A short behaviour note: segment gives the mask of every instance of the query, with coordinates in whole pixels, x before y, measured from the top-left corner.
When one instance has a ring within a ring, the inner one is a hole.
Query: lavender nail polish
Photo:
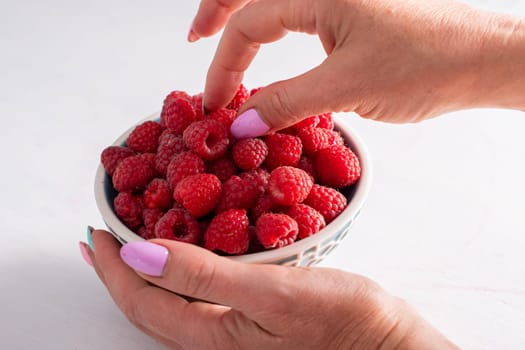
[[[169,253],[167,249],[160,245],[149,242],[144,242],[130,242],[121,247],[120,252],[120,256],[124,262],[135,270],[151,276],[161,276],[167,261]]]
[[[255,109],[249,109],[241,114],[236,118],[231,126],[230,130],[232,135],[237,139],[261,136],[270,130],[270,128],[262,119],[258,113]]]

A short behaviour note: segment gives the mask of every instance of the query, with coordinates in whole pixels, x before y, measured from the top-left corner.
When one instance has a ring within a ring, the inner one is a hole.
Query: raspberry
[[[112,177],[114,187],[118,192],[127,191],[132,191],[144,188],[153,178],[155,175],[155,170],[150,161],[140,155],[135,155],[124,159],[119,163]]]
[[[164,131],[169,133],[163,133],[160,138],[160,141],[156,156],[155,163],[155,170],[165,178],[167,174],[167,169],[170,162],[174,156],[186,150],[183,140],[181,136],[176,136],[169,131],[169,128]]]
[[[214,174],[223,182],[227,181],[231,177],[237,173],[237,168],[234,163],[232,159],[228,156],[223,157],[216,160],[207,162],[207,172]]]
[[[177,135],[181,135],[188,125],[189,125],[196,120],[196,113],[189,97],[188,99],[180,98],[176,98],[172,99],[166,99],[160,116],[161,124],[165,126]]]
[[[199,244],[201,237],[201,232],[199,222],[187,212],[181,209],[170,209],[160,218],[155,226],[155,234],[157,238],[174,240],[194,244]]]
[[[150,164],[153,168],[155,171],[155,166],[156,154],[154,153],[141,153],[136,156],[144,160]]]
[[[297,166],[298,168],[303,170],[308,173],[311,177],[314,183],[315,183],[317,177],[313,161],[310,157],[306,156],[303,155],[300,160]]]
[[[228,254],[243,254],[248,250],[249,244],[249,221],[245,210],[239,209],[230,209],[215,216],[211,221],[204,235],[204,248],[211,250],[219,250]]]
[[[196,120],[200,120],[204,119],[203,110],[203,93],[198,93],[200,94],[193,95],[191,98],[191,102],[196,114]]]
[[[243,179],[238,176],[233,176],[222,184],[222,193],[215,212],[219,213],[231,209],[247,209],[251,208],[260,193],[260,192],[255,183],[249,180]]]
[[[183,152],[173,157],[168,166],[167,171],[167,178],[168,182],[173,189],[176,187],[177,183],[186,177],[197,174],[205,172],[205,166],[203,160],[199,157],[191,152]]]
[[[158,208],[145,208],[142,213],[142,220],[144,224],[139,230],[138,233],[142,238],[147,239],[151,239],[156,238],[155,231],[155,225],[164,214],[162,210]]]
[[[268,153],[264,164],[271,170],[272,170],[280,166],[297,166],[301,156],[302,150],[302,146],[301,141],[298,137],[285,134],[277,133],[265,137],[264,141],[265,141],[268,147]]]
[[[173,196],[172,191],[166,179],[155,178],[148,184],[143,194],[144,199],[144,203],[147,208],[151,208],[168,209],[172,207],[173,201]]]
[[[310,190],[312,188],[313,182],[310,176],[302,169],[286,166],[282,166],[275,169],[271,172],[268,187],[268,192],[272,199],[275,203],[287,206],[302,202],[307,197]]]
[[[256,87],[258,88],[254,88],[250,90],[250,96],[252,96],[262,89],[262,87]]]
[[[347,200],[344,195],[335,189],[315,184],[314,184],[307,198],[305,199],[304,204],[308,205],[316,210],[324,217],[326,224],[330,223],[334,219],[344,210],[347,204]]]
[[[225,108],[221,108],[210,113],[207,116],[208,119],[219,121],[222,124],[227,128],[229,128],[233,122],[236,116],[236,111],[234,110],[229,109]]]
[[[261,194],[265,192],[268,186],[270,175],[264,168],[258,168],[253,170],[241,173],[239,175],[242,179],[247,181],[255,186],[258,192]]]
[[[316,233],[326,226],[326,224],[323,216],[317,211],[311,207],[307,205],[301,204],[296,204],[287,210],[286,214],[288,215],[296,221],[299,229],[298,234],[298,239],[302,239],[310,236]]]
[[[294,242],[298,234],[298,226],[296,221],[286,214],[272,213],[265,213],[260,216],[256,224],[256,234],[259,241],[266,249],[274,248],[281,248]]]
[[[105,148],[101,154],[101,162],[106,172],[110,176],[112,176],[116,168],[120,161],[128,157],[135,155],[134,151],[126,147],[116,146],[110,146]]]
[[[123,221],[125,225],[132,229],[134,229],[141,225],[142,221],[142,215],[143,205],[141,197],[133,195],[131,192],[126,191],[124,192],[120,192],[114,199],[114,208],[117,216]]]
[[[359,179],[361,170],[358,158],[356,156],[350,149],[343,145],[335,145],[318,151],[315,156],[314,160],[314,164],[320,183],[336,188],[340,188],[354,184]]]
[[[255,203],[250,210],[250,218],[252,222],[256,222],[259,217],[263,214],[272,212],[275,213],[282,212],[285,207],[277,204],[273,201],[270,195],[265,194],[258,197]]]
[[[208,160],[212,160],[217,159],[224,155],[229,145],[228,131],[224,125],[217,121],[209,119],[206,120],[198,121],[191,124],[183,133],[183,139],[186,146],[203,159]]]
[[[317,115],[313,115],[313,116],[308,117],[298,122],[292,126],[294,129],[298,130],[310,128],[314,128],[318,125],[319,121],[319,117]]]
[[[232,149],[232,153],[233,159],[236,165],[244,170],[251,170],[259,167],[264,161],[268,153],[268,147],[263,140],[256,138],[248,138],[237,141],[234,145]]]
[[[250,96],[250,94],[242,83],[241,83],[234,96],[227,106],[226,107],[227,109],[238,110],[240,106],[246,102],[246,101]]]
[[[162,128],[160,124],[154,121],[146,121],[141,124],[135,127],[129,135],[126,142],[128,147],[133,150],[139,153],[147,153],[156,152],[159,143],[158,139],[162,132]]]
[[[195,217],[201,217],[207,214],[213,210],[217,204],[221,195],[221,182],[214,174],[198,174],[187,177],[179,182],[176,187],[173,195],[176,201],[182,204],[187,211]]]
[[[331,130],[335,129],[334,128],[334,124],[331,111],[326,113],[318,115],[319,121],[317,127],[320,128]]]
[[[303,152],[306,154],[311,155],[322,149],[329,147],[333,145],[344,145],[344,142],[340,134],[332,130],[325,129],[319,128],[306,128],[302,129],[298,132],[298,136],[301,140],[303,147]]]

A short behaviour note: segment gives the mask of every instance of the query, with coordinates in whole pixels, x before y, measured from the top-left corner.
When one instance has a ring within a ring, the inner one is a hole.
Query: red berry
[[[252,207],[260,192],[256,185],[252,182],[248,180],[240,178],[239,176],[233,176],[222,184],[222,193],[217,206],[216,211],[218,213],[231,209],[248,209]]]
[[[175,98],[173,99],[166,99],[160,116],[161,124],[165,126],[177,135],[181,135],[188,125],[189,125],[196,120],[196,113],[191,101],[190,98],[186,99],[182,98]]]
[[[266,194],[259,196],[250,210],[250,218],[252,222],[256,222],[261,215],[265,213],[278,213],[283,211],[285,207],[277,204],[273,201],[270,195]]]
[[[287,206],[302,202],[308,195],[314,183],[308,173],[301,169],[287,166],[283,166],[275,169],[271,172],[268,187],[268,192],[272,199],[275,203]]]
[[[172,191],[166,179],[155,178],[148,184],[143,194],[144,199],[144,203],[147,208],[151,208],[168,209],[172,207],[173,201],[173,196]]]
[[[319,117],[316,115],[305,118],[292,126],[294,129],[299,130],[309,128],[315,128],[319,122]]]
[[[318,151],[315,155],[314,164],[320,183],[336,188],[340,188],[354,184],[359,179],[361,170],[358,158],[350,149],[343,145],[335,145]]]
[[[315,184],[314,184],[307,198],[305,199],[304,203],[318,211],[324,218],[327,224],[337,217],[345,208],[347,204],[347,198],[341,193],[335,189]]]
[[[331,130],[335,129],[334,128],[334,123],[331,112],[329,112],[322,114],[318,115],[319,121],[317,127],[320,128]]]
[[[201,232],[199,222],[187,212],[181,209],[170,209],[160,218],[155,227],[155,234],[157,238],[174,240],[194,244],[198,244],[201,239]]]
[[[133,150],[139,153],[147,153],[156,152],[159,142],[159,137],[162,132],[162,128],[160,124],[154,121],[146,121],[141,124],[135,127],[129,135],[126,142],[128,147]]]
[[[114,200],[114,204],[115,212],[117,216],[125,225],[132,229],[136,228],[142,224],[142,215],[143,205],[141,197],[133,195],[131,192],[126,191],[118,193]]]
[[[228,131],[224,125],[217,121],[209,119],[202,120],[193,123],[183,132],[183,139],[186,146],[203,159],[208,160],[218,159],[224,155],[228,147],[229,143]]]
[[[225,126],[227,128],[229,128],[233,122],[236,116],[236,111],[231,109],[223,108],[210,112],[207,116],[208,119],[215,120],[219,122]]]
[[[106,172],[110,176],[112,176],[118,164],[124,159],[128,157],[132,156],[136,154],[134,151],[126,147],[116,146],[110,146],[105,148],[101,154],[101,162]]]
[[[218,250],[230,254],[243,254],[248,250],[249,244],[249,221],[245,210],[239,209],[230,209],[215,216],[211,221],[204,235],[204,247],[210,250]]]
[[[260,216],[256,224],[256,234],[259,241],[266,249],[274,248],[279,248],[293,243],[298,235],[298,226],[296,221],[286,214],[272,213],[265,213]]]
[[[325,148],[329,147],[333,145],[344,145],[344,141],[339,133],[332,130],[325,129],[319,128],[306,128],[302,129],[298,132],[298,136],[301,140],[303,147],[303,151],[305,154],[312,155],[318,151]]]
[[[161,137],[155,161],[155,170],[165,178],[167,174],[167,169],[170,162],[174,156],[186,150],[184,143],[181,136],[176,136],[169,131],[167,128]]]
[[[227,155],[223,157],[216,160],[210,161],[206,164],[207,168],[207,172],[214,174],[223,182],[227,181],[231,177],[236,174],[238,170],[230,156]]]
[[[234,96],[227,106],[226,107],[226,108],[234,110],[238,110],[240,106],[246,102],[246,101],[250,96],[250,94],[242,83],[241,83]]]
[[[152,180],[155,175],[155,170],[153,165],[145,157],[141,157],[141,155],[135,155],[124,159],[119,163],[112,177],[114,187],[118,192],[127,191],[132,191],[142,189]]]
[[[221,195],[221,182],[214,174],[198,174],[187,177],[179,182],[176,187],[173,194],[176,201],[184,206],[187,211],[195,217],[201,217],[207,214],[213,210],[217,204]]]
[[[264,140],[268,147],[268,153],[264,164],[271,170],[272,170],[280,166],[297,166],[302,153],[302,146],[301,141],[298,137],[291,135],[277,133],[265,137]]]
[[[196,115],[196,120],[200,120],[204,119],[203,110],[203,93],[199,93],[199,94],[194,95],[191,97],[191,101],[195,111]]]
[[[205,165],[202,159],[198,156],[191,152],[183,152],[173,157],[168,166],[167,171],[167,178],[168,182],[173,189],[176,187],[177,183],[186,177],[197,174],[205,172]]]
[[[257,168],[246,172],[242,172],[239,176],[244,180],[254,185],[259,193],[261,194],[265,192],[268,186],[270,175],[265,169],[261,168]]]
[[[310,157],[306,156],[302,156],[297,166],[298,168],[303,170],[309,174],[314,182],[315,183],[317,177],[313,161]]]
[[[250,96],[252,96],[258,92],[263,88],[261,87],[256,87],[258,88],[254,88],[250,90]]]
[[[307,205],[301,204],[295,204],[285,213],[296,221],[299,229],[298,234],[298,239],[302,239],[310,236],[316,233],[326,226],[326,224],[323,216],[317,211],[311,207]]]
[[[144,224],[137,232],[142,238],[147,239],[151,239],[156,238],[155,231],[155,225],[164,214],[162,210],[158,208],[144,208],[142,215],[142,219]]]
[[[251,170],[259,167],[264,161],[268,153],[268,147],[263,140],[256,138],[247,138],[238,141],[233,145],[232,152],[233,160],[237,166],[244,170]]]

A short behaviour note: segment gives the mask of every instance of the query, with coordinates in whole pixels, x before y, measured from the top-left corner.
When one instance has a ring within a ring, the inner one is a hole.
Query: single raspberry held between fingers
[[[117,195],[114,199],[114,206],[116,214],[123,223],[127,226],[132,229],[139,227],[142,223],[142,219],[143,203],[141,197],[133,195],[130,191],[125,191],[117,194]]]
[[[205,119],[193,123],[187,127],[183,134],[183,140],[186,146],[196,154],[205,160],[213,160],[222,157],[226,152],[228,148],[229,142],[228,130],[224,125],[217,121],[209,119]]]
[[[136,152],[141,153],[152,153],[156,152],[159,142],[159,137],[163,131],[161,125],[154,121],[146,121],[141,124],[135,127],[132,131],[128,137],[126,142],[128,147]]]
[[[191,101],[193,106],[196,113],[196,121],[204,119],[203,108],[203,93],[199,93],[199,94],[194,95],[191,97]]]
[[[361,170],[359,161],[357,157],[350,149],[343,145],[335,145],[320,150],[315,154],[314,161],[314,165],[321,184],[337,188],[341,188],[352,185],[357,182],[360,177]]]
[[[205,165],[203,160],[198,156],[191,152],[183,152],[173,157],[168,166],[167,171],[167,180],[170,185],[172,189],[175,189],[177,183],[186,177],[200,173],[204,173],[205,169]]]
[[[151,208],[168,209],[172,207],[173,201],[173,192],[166,179],[155,178],[147,185],[145,190],[143,194],[144,199],[144,203],[147,208]]]
[[[268,153],[268,147],[264,141],[260,139],[256,138],[246,138],[238,141],[233,145],[232,149],[232,153],[233,159],[236,165],[240,168],[244,170],[252,170],[258,168],[264,161]]]
[[[157,238],[174,240],[199,245],[202,236],[199,223],[193,216],[184,210],[180,209],[170,209],[160,218],[155,227],[155,234]]]
[[[266,136],[264,140],[268,147],[268,154],[264,163],[269,170],[272,170],[280,166],[297,166],[302,153],[302,147],[301,140],[296,136],[278,133]]]
[[[234,96],[232,99],[226,107],[227,109],[238,110],[241,105],[245,103],[248,98],[250,97],[250,93],[247,90],[245,86],[241,83]]]
[[[117,146],[110,146],[105,148],[101,154],[101,162],[106,172],[110,176],[112,176],[116,168],[121,161],[126,158],[137,154],[132,150],[127,147]]]
[[[155,170],[153,164],[146,158],[141,155],[135,155],[124,159],[119,163],[112,177],[114,187],[118,192],[127,191],[133,191],[144,188],[151,181],[155,175]]]
[[[190,99],[174,98],[165,103],[162,110],[160,118],[161,121],[161,125],[163,125],[172,131],[175,135],[181,135],[188,125],[189,125],[196,120],[196,113],[192,103]]]
[[[308,195],[313,185],[313,181],[309,174],[298,168],[287,166],[282,166],[275,169],[271,172],[268,187],[268,192],[274,202],[281,205],[290,206],[303,201]]]
[[[296,221],[286,214],[270,213],[265,213],[260,216],[256,224],[256,234],[259,241],[266,249],[276,248],[280,248],[293,243],[297,237],[298,233],[298,226]]]
[[[185,178],[178,183],[174,191],[173,195],[176,201],[184,206],[185,209],[196,218],[204,216],[213,210],[217,204],[221,195],[222,188],[220,180],[213,174],[204,174],[206,173],[190,176]]]
[[[326,226],[324,218],[320,213],[311,207],[307,205],[303,204],[295,204],[287,210],[286,214],[288,215],[296,221],[299,229],[298,234],[298,239],[302,239],[310,236],[316,233]]]
[[[250,234],[249,227],[249,221],[245,210],[239,209],[230,209],[215,216],[211,221],[204,235],[204,247],[212,251],[219,250],[228,254],[243,254],[248,250]]]
[[[335,189],[315,184],[314,184],[307,198],[305,199],[304,204],[308,205],[316,210],[324,217],[326,224],[330,223],[334,219],[344,210],[347,204],[347,198],[341,193]]]

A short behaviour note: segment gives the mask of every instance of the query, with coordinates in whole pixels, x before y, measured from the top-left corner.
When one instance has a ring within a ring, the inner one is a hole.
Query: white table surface
[[[81,259],[76,242],[85,239],[86,225],[103,226],[94,201],[92,185],[101,150],[131,124],[160,108],[163,98],[170,90],[181,89],[193,93],[200,92],[218,37],[189,44],[184,40],[198,2],[166,1],[23,1],[0,2],[0,181],[2,188],[0,219],[3,240],[0,244],[0,349],[158,349],[162,348],[133,328],[119,312],[92,270]],[[525,116],[524,112],[496,110],[469,110],[455,113],[416,125],[395,126],[361,120],[352,114],[343,116],[368,143],[375,169],[375,182],[366,206],[347,240],[322,264],[370,276],[393,293],[408,300],[425,317],[460,346],[469,349],[525,349],[525,180]],[[244,81],[249,88],[296,75],[320,62],[325,56],[316,37],[293,34],[275,45],[264,46]],[[525,16],[525,1],[515,0],[469,1],[473,4]]]

